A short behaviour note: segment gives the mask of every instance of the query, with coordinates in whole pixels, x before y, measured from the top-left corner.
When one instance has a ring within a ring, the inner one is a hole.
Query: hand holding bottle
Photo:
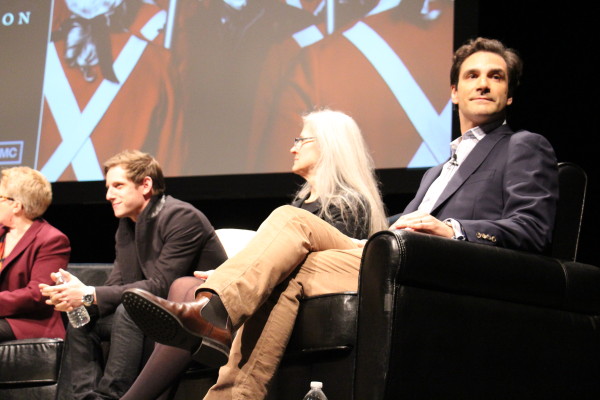
[[[70,311],[67,311],[68,318],[71,325],[75,328],[79,328],[87,324],[90,320],[90,316],[87,310],[83,304],[81,306],[74,308]],[[56,284],[64,284],[65,282],[62,274],[59,272],[56,280]]]

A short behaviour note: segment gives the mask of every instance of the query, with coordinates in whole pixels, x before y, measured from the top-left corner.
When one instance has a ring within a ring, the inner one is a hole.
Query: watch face
[[[93,301],[93,295],[91,294],[87,294],[83,296],[83,302],[85,306],[89,306],[92,305]]]

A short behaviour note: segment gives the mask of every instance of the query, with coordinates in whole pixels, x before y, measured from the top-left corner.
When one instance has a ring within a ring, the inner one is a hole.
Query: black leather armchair
[[[600,335],[598,328],[600,309],[600,268],[575,262],[577,252],[588,177],[580,167],[572,163],[559,163],[559,201],[550,257],[451,240],[405,231],[381,232],[371,237],[365,249],[360,277],[354,388],[353,399],[434,398],[484,399],[529,398],[599,398],[600,382],[597,378],[600,368]]]
[[[574,163],[566,162],[560,162],[558,166],[559,190],[559,198],[553,234],[552,246],[549,254],[553,257],[564,260],[576,261],[579,243],[580,230],[583,218],[584,207],[587,188],[587,175],[583,169]]]
[[[61,368],[61,358],[64,344],[62,339],[54,338],[41,338],[37,339],[25,339],[2,342],[0,344],[0,400],[39,400],[54,399],[57,392],[57,383],[59,379]]]
[[[356,353],[357,351],[354,399],[438,398],[453,399],[529,399],[600,398],[600,318],[600,269],[593,266],[510,250],[456,241],[405,231],[379,232],[370,239],[365,249],[361,271]]]

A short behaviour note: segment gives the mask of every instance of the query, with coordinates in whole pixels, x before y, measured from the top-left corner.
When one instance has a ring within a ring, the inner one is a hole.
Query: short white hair
[[[3,195],[10,197],[21,203],[26,217],[32,220],[41,216],[47,209],[51,203],[52,199],[52,190],[51,185],[45,177],[38,171],[26,166],[14,167],[2,170],[1,173],[0,184],[5,192]]]

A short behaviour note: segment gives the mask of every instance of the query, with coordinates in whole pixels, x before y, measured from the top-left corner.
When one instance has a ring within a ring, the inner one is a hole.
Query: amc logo
[[[4,142],[0,142],[0,165],[13,164],[21,164],[22,160],[23,147],[24,143],[23,141],[6,141]]]

